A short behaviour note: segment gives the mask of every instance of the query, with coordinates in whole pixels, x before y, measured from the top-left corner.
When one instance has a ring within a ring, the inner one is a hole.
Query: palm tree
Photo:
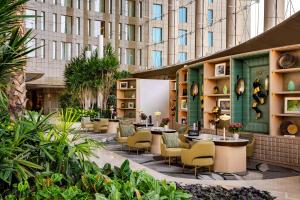
[[[36,49],[29,49],[25,46],[30,40],[31,29],[25,33],[23,25],[23,20],[25,16],[23,15],[24,9],[24,4],[30,0],[1,0],[0,3],[0,94],[0,101],[3,109],[6,99],[4,93],[7,92],[8,94],[8,108],[10,116],[13,121],[16,117],[16,116],[20,114],[25,107],[26,101],[26,95],[25,78],[24,67],[26,63],[26,55]]]

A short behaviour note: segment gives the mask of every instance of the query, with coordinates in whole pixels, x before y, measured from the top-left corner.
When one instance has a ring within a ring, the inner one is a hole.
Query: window
[[[42,39],[41,42],[41,56],[40,54],[41,58],[43,58],[44,60],[45,56],[45,40]]]
[[[161,43],[162,41],[162,28],[157,27],[153,27],[152,30],[152,42],[155,43]]]
[[[72,0],[61,0],[61,6],[65,6],[69,8],[72,8]]]
[[[143,12],[142,9],[143,11],[142,3],[140,0],[139,5],[139,17],[142,18],[143,16]]]
[[[61,33],[72,34],[72,17],[70,16],[61,16]]]
[[[92,45],[92,52],[95,52],[97,50],[98,46],[96,45]]]
[[[94,36],[97,37],[100,35],[101,31],[101,21],[97,20],[96,20],[94,22]]]
[[[126,0],[125,3],[125,15],[131,17],[135,17],[135,1],[131,0]]]
[[[133,25],[127,24],[126,27],[126,40],[129,41],[135,41],[135,25]]]
[[[27,16],[31,16],[27,18],[25,18],[25,27],[29,29],[35,29],[36,27],[36,12],[37,11],[33,10],[26,9],[25,13]]]
[[[123,15],[123,0],[119,0],[119,3],[120,15]]]
[[[54,41],[52,43],[52,59],[55,60],[57,56],[57,43],[58,42]]]
[[[187,45],[187,30],[181,29],[179,29],[178,37],[179,35],[178,41],[179,45]]]
[[[57,0],[53,0],[53,5],[57,5]]]
[[[30,39],[27,43],[26,45],[28,49],[32,49],[36,48],[36,39]],[[36,57],[36,51],[35,50],[27,54],[27,57],[32,58],[32,57]]]
[[[162,20],[162,5],[160,4],[153,4],[152,11],[152,18],[155,20]]]
[[[92,5],[92,0],[87,0],[87,8],[88,10],[92,10],[92,7],[91,9]]]
[[[126,55],[125,59],[126,57],[125,64],[128,65],[135,65],[135,49],[127,48],[125,52],[125,57]]]
[[[76,34],[79,35],[80,35],[80,25],[81,25],[80,21],[80,17],[76,17],[76,22],[75,20],[76,26]]]
[[[212,26],[213,22],[213,11],[214,10],[210,9],[208,11],[208,25],[211,26]]]
[[[119,40],[122,40],[123,39],[122,34],[122,25],[123,24],[119,23]]]
[[[213,45],[213,32],[208,32],[208,47],[212,47]]]
[[[109,13],[112,14],[113,7],[113,3],[112,0],[109,0]]]
[[[142,29],[143,31],[142,26],[141,24],[139,27],[138,33],[139,35],[139,40],[141,43],[143,38],[142,35],[143,37],[143,33]]]
[[[52,28],[53,32],[57,32],[57,14],[53,14],[52,17],[53,25],[52,23]]]
[[[76,9],[80,9],[81,8],[80,1],[82,0],[73,0],[75,1]]]
[[[95,10],[96,12],[100,12],[104,13],[105,11],[105,0],[95,0],[94,3],[95,3],[94,7],[95,5]]]
[[[64,60],[71,60],[71,54],[72,50],[71,43],[67,42],[61,42],[61,59]]]
[[[41,30],[45,30],[45,12],[43,11],[42,10],[40,18],[41,22]]]
[[[88,28],[87,32],[88,30],[88,35],[91,36],[92,36],[91,23],[92,23],[90,18],[89,20],[88,18],[88,25],[87,30]]]
[[[109,39],[112,39],[113,33],[113,29],[112,31],[113,25],[112,27],[112,22],[109,22]]]
[[[180,7],[179,10],[179,23],[187,23],[187,8],[185,7]]]
[[[210,4],[213,3],[213,0],[208,0],[209,5]]]
[[[152,53],[152,66],[157,67],[155,68],[160,67],[162,66],[162,51],[153,50]]]
[[[81,52],[80,43],[76,43],[75,46],[75,56],[78,57],[79,56]]]
[[[139,54],[139,65],[142,66],[142,60],[143,62],[142,57],[142,49],[140,49],[138,50]]]
[[[119,59],[119,63],[122,64],[122,48],[118,48]]]
[[[182,63],[183,62],[187,60],[187,53],[185,52],[179,52],[178,55],[178,62]]]

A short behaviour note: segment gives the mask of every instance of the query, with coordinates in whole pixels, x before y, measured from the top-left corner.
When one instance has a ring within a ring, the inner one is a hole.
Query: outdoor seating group
[[[109,121],[107,118],[102,118],[91,120],[90,117],[82,117],[81,122],[81,128],[86,131],[92,131],[98,133],[106,133],[108,129]]]

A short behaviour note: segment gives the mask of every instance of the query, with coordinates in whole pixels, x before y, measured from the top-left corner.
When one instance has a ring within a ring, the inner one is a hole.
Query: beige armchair
[[[215,154],[215,146],[213,142],[211,141],[199,141],[195,143],[194,143],[191,149],[183,149],[181,154],[181,158],[183,165],[183,171],[185,166],[185,165],[190,166],[194,166],[195,168],[195,177],[197,174],[197,168],[202,167],[208,167],[208,168],[210,172],[210,167],[213,166],[214,162]]]
[[[252,133],[241,133],[239,134],[241,139],[245,139],[249,140],[249,141],[246,147],[246,152],[247,158],[249,158],[253,156],[254,150],[255,139]]]
[[[165,159],[165,161],[166,161],[168,157],[168,162],[170,166],[171,162],[171,158],[176,158],[181,157],[182,148],[183,149],[187,149],[189,148],[189,144],[183,142],[179,139],[178,138],[179,147],[177,148],[168,148],[166,144],[165,144],[163,139],[161,139],[161,157],[162,155]]]
[[[151,132],[147,131],[139,131],[132,135],[128,136],[127,143],[127,144],[129,148],[129,152],[131,148],[132,148],[137,150],[137,154],[138,154],[138,150],[141,149],[149,150],[151,146],[152,136]]]
[[[94,127],[94,123],[90,121],[90,117],[82,117],[81,120],[81,128],[86,131],[92,131]]]
[[[94,132],[98,132],[100,133],[104,131],[105,132],[107,132],[109,123],[109,120],[104,118],[101,118],[100,121],[95,121],[94,123],[94,127],[93,125]]]
[[[128,137],[125,137],[121,135],[120,128],[117,129],[117,134],[115,138],[115,139],[118,143],[122,145],[121,148],[122,151],[123,149],[124,144],[127,144]]]

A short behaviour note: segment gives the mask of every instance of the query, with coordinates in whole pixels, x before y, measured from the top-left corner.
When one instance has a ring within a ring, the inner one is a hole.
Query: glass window
[[[89,20],[88,18],[88,28],[87,26],[88,31],[88,35],[91,36],[92,36],[91,23],[92,23],[90,18]]]
[[[75,1],[76,9],[80,9],[81,8],[80,1],[82,0],[73,0]]]
[[[213,0],[208,0],[209,5],[210,4],[213,3]]]
[[[80,17],[76,17],[76,34],[79,35],[80,35],[80,25],[81,25],[80,21]]]
[[[154,50],[152,52],[152,66],[157,67],[161,67],[162,65],[162,51]]]
[[[124,39],[122,37],[122,25],[123,24],[119,23],[119,40],[120,40]]]
[[[187,30],[181,29],[179,29],[178,37],[179,35],[178,41],[179,45],[187,45]]]
[[[127,48],[125,54],[126,58],[125,63],[127,65],[135,65],[135,49]]]
[[[101,21],[97,20],[96,20],[94,22],[94,36],[97,37],[100,35],[101,31]]]
[[[126,40],[131,41],[135,41],[135,25],[133,25],[127,24],[126,27]]]
[[[180,7],[179,10],[179,23],[187,23],[187,8],[185,7]]]
[[[113,25],[112,27],[112,22],[109,22],[109,39],[112,39],[113,33],[113,29],[112,31]]]
[[[26,9],[25,13],[27,16],[31,16],[27,18],[25,18],[25,27],[29,29],[36,29],[36,10],[32,10]]]
[[[213,45],[213,32],[208,32],[208,47],[212,47]]]
[[[213,22],[213,11],[214,10],[210,9],[208,11],[208,25],[211,26],[212,26]]]
[[[122,64],[122,48],[118,48],[119,59],[119,63]]]
[[[41,42],[41,56],[40,54],[41,58],[43,58],[44,60],[45,56],[45,40],[42,39]]]
[[[69,8],[72,8],[72,0],[61,0],[61,6],[65,6]]]
[[[95,10],[96,12],[100,12],[104,13],[105,11],[105,0],[96,0],[94,1],[95,5]]]
[[[123,15],[123,0],[119,0],[119,10],[120,8],[119,12],[120,10],[120,15]]]
[[[92,5],[92,0],[87,0],[87,8],[88,10],[92,10],[92,7],[91,9]]]
[[[158,27],[153,27],[152,30],[152,42],[155,43],[161,43],[162,41],[162,28]]]
[[[113,7],[113,3],[112,0],[109,0],[109,13],[112,14]]]
[[[142,55],[142,49],[139,49],[139,65],[142,66],[142,60],[143,62]]]
[[[36,39],[34,38],[32,39],[30,39],[26,44],[26,45],[28,49],[32,49],[36,48]],[[36,57],[36,51],[31,51],[31,52],[27,54],[27,57],[33,58],[31,57]]]
[[[72,17],[70,16],[61,16],[61,33],[72,34]]]
[[[143,10],[142,5],[143,5],[141,1],[139,3],[139,17],[142,18],[143,17],[143,13],[142,8]]]
[[[140,25],[139,28],[138,32],[139,36],[139,41],[142,42],[143,36],[143,32],[142,25]]]
[[[57,14],[53,14],[52,17],[53,25],[52,23],[52,28],[53,32],[57,32]]]
[[[178,55],[178,62],[182,63],[183,62],[187,60],[187,53],[185,52],[179,52]]]
[[[152,18],[155,20],[162,20],[162,5],[160,4],[153,4],[152,9]]]
[[[52,43],[52,59],[55,60],[57,56],[57,43],[58,42],[54,41]]]
[[[53,0],[53,5],[57,5],[57,0]]]
[[[40,15],[41,25],[41,30],[45,30],[45,12],[43,11],[41,11],[41,17]]]
[[[135,17],[135,1],[131,0],[126,0],[125,3],[125,9],[126,9],[125,11],[125,15],[131,17]]]
[[[80,43],[76,43],[75,48],[75,53],[76,55],[74,56],[78,57],[79,56],[81,52]]]
[[[61,59],[64,60],[71,60],[71,56],[72,54],[71,55],[72,50],[72,46],[71,43],[67,42],[61,42]]]
[[[101,29],[101,35],[103,35],[104,37],[105,33],[105,21],[101,21],[101,26],[100,31]]]

